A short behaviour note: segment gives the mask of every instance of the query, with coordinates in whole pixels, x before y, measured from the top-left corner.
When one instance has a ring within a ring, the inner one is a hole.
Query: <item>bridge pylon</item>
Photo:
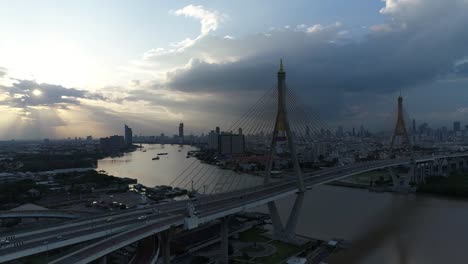
[[[401,181],[395,173],[392,168],[389,168],[389,171],[392,178],[394,188],[406,188],[409,186],[410,182],[414,180],[415,168],[415,162],[413,151],[413,145],[408,132],[405,121],[404,117],[403,102],[403,98],[400,93],[400,95],[398,98],[398,106],[397,119],[394,131],[392,137],[390,145],[390,153],[392,156],[395,154],[397,145],[402,151],[406,149],[409,151],[411,159],[413,162],[409,173],[405,180]]]
[[[295,239],[295,229],[299,216],[305,191],[305,187],[301,168],[300,168],[293,136],[290,126],[288,116],[286,96],[286,73],[281,59],[280,64],[280,68],[277,74],[278,103],[276,119],[274,128],[266,167],[264,184],[269,183],[271,176],[271,172],[273,165],[273,159],[277,152],[278,143],[285,140],[287,143],[290,156],[297,179],[298,190],[296,200],[285,227],[281,222],[276,205],[274,201],[268,203],[268,206],[272,221],[274,230],[273,234],[275,238],[283,240],[292,241]]]

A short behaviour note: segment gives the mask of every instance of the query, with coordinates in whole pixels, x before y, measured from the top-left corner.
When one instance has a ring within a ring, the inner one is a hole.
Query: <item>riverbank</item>
[[[439,177],[429,177],[423,185],[419,186],[417,191],[418,193],[435,195],[440,196],[444,196],[462,199],[468,199],[468,171],[458,171],[451,174],[447,177],[437,176]]]
[[[128,184],[137,183],[135,179],[115,177],[105,173],[92,170],[85,170],[81,171],[66,171],[61,173],[49,174],[30,174],[29,177],[19,180],[0,183],[0,210],[8,210],[26,203],[44,202],[46,200],[56,200],[55,202],[63,201],[64,199],[73,200],[75,196],[80,198],[84,196],[104,190],[107,192],[125,192],[128,188]]]
[[[468,200],[468,171],[464,170],[460,170],[451,173],[448,177],[438,176],[427,177],[424,183],[422,183],[416,188],[415,192],[419,195],[450,198],[457,200]],[[326,185],[360,189],[365,189],[376,192],[395,192],[395,191],[388,181],[381,176],[382,178],[381,182],[385,182],[385,185],[376,185],[374,180],[374,185],[371,185],[372,177],[379,174],[379,171],[374,174],[368,174],[356,175],[347,180],[340,180],[331,182]]]

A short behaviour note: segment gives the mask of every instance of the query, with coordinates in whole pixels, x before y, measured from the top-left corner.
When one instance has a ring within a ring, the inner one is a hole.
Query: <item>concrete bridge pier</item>
[[[432,176],[438,176],[440,174],[439,170],[439,166],[437,162],[435,162],[437,161],[433,162],[432,167]]]
[[[409,187],[411,182],[418,183],[419,178],[421,174],[421,166],[417,164],[411,164],[410,167],[410,169],[406,178],[404,182],[404,186],[402,187],[406,188]]]
[[[220,235],[221,257],[219,263],[222,264],[228,264],[229,262],[229,227],[228,222],[229,224],[229,219],[228,217],[224,217],[221,222],[220,231]]]
[[[162,263],[165,264],[169,264],[170,262],[170,230],[167,230],[159,234],[160,238],[159,237],[162,259],[163,260]]]
[[[267,204],[272,222],[273,228],[273,237],[278,238],[283,236],[284,232],[284,230],[282,222],[280,217],[278,211],[276,204],[274,201],[272,201]]]
[[[410,169],[407,180],[406,181],[408,184],[409,187],[409,183],[414,182],[414,183],[418,183],[422,175],[422,164],[418,164],[412,168],[414,168],[414,169],[413,173],[411,169]],[[411,177],[412,176],[414,177]]]
[[[431,162],[429,168],[429,177],[430,177],[434,176],[434,162]]]
[[[297,223],[299,219],[299,214],[302,207],[303,202],[304,198],[304,192],[299,192],[296,197],[296,199],[287,222],[285,230],[286,235],[290,236],[291,240],[295,238],[295,229],[297,225]]]
[[[156,260],[158,256],[157,254],[159,243],[157,235],[151,235],[139,241],[137,247],[135,255],[131,262],[128,264],[145,263],[155,263]]]
[[[423,183],[425,180],[425,179],[429,172],[429,163],[424,162],[424,163],[419,164],[418,174],[415,180],[413,181],[417,184]]]
[[[287,221],[286,226],[283,225],[276,206],[275,202],[269,202],[268,205],[273,227],[273,238],[290,243],[296,243],[297,239],[295,232],[296,225],[299,219],[299,214],[301,210],[304,198],[304,192],[298,192],[296,199]]]
[[[400,183],[399,177],[398,177],[393,169],[394,168],[389,167],[388,170],[391,177],[392,178],[393,188],[399,188],[401,184]]]

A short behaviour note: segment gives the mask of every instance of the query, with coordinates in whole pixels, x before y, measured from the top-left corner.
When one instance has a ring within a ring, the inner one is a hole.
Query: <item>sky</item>
[[[468,125],[468,15],[468,0],[382,0],[214,1],[138,1],[104,0],[100,1],[18,0],[14,1],[0,0],[0,140],[103,136],[123,133],[123,124],[129,124],[137,135],[174,134],[180,122],[184,122],[187,133],[207,132],[217,125],[226,125],[235,121],[275,83],[280,57],[284,61],[289,89],[301,97],[308,107],[331,127],[343,125],[347,130],[362,124],[372,129],[391,128],[390,121],[396,110],[396,97],[401,93],[405,99],[405,109],[418,123],[427,122],[434,126],[450,126],[456,119]]]

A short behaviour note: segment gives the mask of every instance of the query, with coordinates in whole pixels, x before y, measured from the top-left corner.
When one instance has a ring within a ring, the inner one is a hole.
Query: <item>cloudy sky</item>
[[[175,133],[179,122],[184,122],[188,133],[206,132],[216,125],[229,125],[275,83],[279,59],[283,58],[287,73],[288,87],[332,127],[342,124],[348,129],[363,124],[372,129],[387,127],[386,122],[395,111],[396,96],[401,92],[405,98],[407,112],[419,122],[427,122],[435,126],[449,125],[456,119],[468,125],[468,0],[382,0],[214,1],[117,1],[0,0],[0,140],[16,138],[56,138],[92,135],[96,137],[123,133],[123,123],[129,124],[137,134]]]

